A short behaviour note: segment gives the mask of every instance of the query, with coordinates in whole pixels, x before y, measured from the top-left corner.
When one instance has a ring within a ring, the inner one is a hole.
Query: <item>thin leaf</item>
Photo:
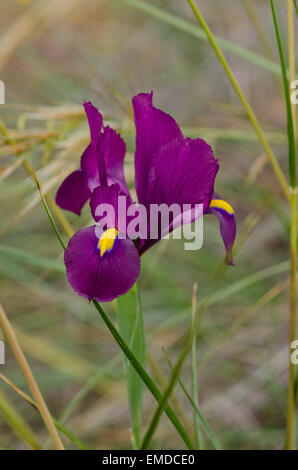
[[[270,4],[277,44],[280,59],[287,113],[288,151],[289,172],[291,188],[290,209],[290,279],[290,305],[289,328],[289,352],[291,355],[291,345],[296,336],[296,293],[297,285],[296,267],[297,245],[297,227],[296,212],[297,208],[296,183],[296,152],[294,122],[290,96],[290,86],[286,69],[286,62],[284,56],[273,0],[270,0]],[[288,384],[287,426],[286,437],[286,449],[291,450],[295,449],[295,423],[296,419],[295,402],[295,365],[290,359],[289,363]],[[288,5],[290,8],[288,11],[289,24],[288,22],[289,32],[289,52],[290,68],[293,75],[295,57],[294,44],[294,34],[292,5],[289,0]]]
[[[34,433],[15,408],[6,395],[1,389],[0,392],[0,412],[6,421],[17,436],[31,448],[37,450],[42,449],[41,445],[38,441]]]
[[[155,431],[156,430],[162,414],[167,405],[169,399],[179,378],[179,375],[184,362],[192,344],[193,329],[191,329],[188,339],[184,348],[177,362],[175,367],[172,372],[168,386],[165,391],[164,395],[162,399],[159,403],[143,440],[141,448],[143,450],[147,450],[149,447]]]
[[[64,426],[58,421],[54,419],[54,421],[56,428],[62,432],[66,437],[73,442],[78,449],[83,450],[91,450],[81,441],[68,429]]]
[[[102,378],[107,372],[111,372],[114,366],[120,362],[120,354],[109,361],[103,366],[93,375],[88,379],[80,389],[74,396],[68,404],[60,417],[59,422],[64,424],[82,400],[95,386]]]
[[[64,264],[50,259],[42,256],[36,255],[32,253],[9,246],[0,244],[0,254],[4,257],[15,259],[24,263],[34,265],[43,268],[52,270],[56,272],[65,273],[65,268]]]
[[[103,309],[99,302],[94,300],[92,301],[103,320],[116,341],[128,359],[150,391],[159,404],[164,400],[164,395],[160,391],[146,371],[139,362],[127,344],[119,333],[110,319]],[[188,435],[176,414],[170,406],[166,405],[164,409],[167,415],[189,449],[194,449],[193,445]]]
[[[54,423],[57,429],[59,430],[66,436],[75,444],[78,449],[83,450],[89,450],[89,448],[83,443],[68,429],[60,423],[60,422],[53,418]],[[21,390],[13,383],[2,374],[0,372],[0,378],[7,383],[8,386],[10,387],[17,393],[32,406],[33,406],[36,411],[40,412],[38,407],[34,400]],[[19,434],[21,430],[22,431],[24,432],[24,426],[22,430],[17,429]],[[6,409],[7,407],[7,401],[6,403]],[[37,448],[40,449],[40,447]],[[20,417],[19,420],[20,422]]]

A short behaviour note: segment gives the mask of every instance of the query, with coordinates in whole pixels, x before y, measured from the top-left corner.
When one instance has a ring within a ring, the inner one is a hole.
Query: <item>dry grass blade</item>
[[[42,395],[36,382],[29,365],[20,346],[16,336],[3,308],[0,303],[0,323],[6,337],[12,349],[18,363],[25,377],[29,387],[38,405],[41,415],[50,434],[57,450],[64,450],[63,444],[57,431]]]

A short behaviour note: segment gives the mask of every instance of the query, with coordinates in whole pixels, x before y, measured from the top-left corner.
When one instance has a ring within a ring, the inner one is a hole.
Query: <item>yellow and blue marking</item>
[[[99,239],[97,248],[100,252],[100,256],[102,256],[106,253],[107,253],[111,252],[114,246],[116,240],[118,236],[118,230],[115,228],[109,228],[103,232]]]
[[[235,214],[233,209],[231,205],[225,201],[220,199],[213,199],[210,204],[210,208],[213,208],[222,210],[226,212],[231,215],[233,215]]]

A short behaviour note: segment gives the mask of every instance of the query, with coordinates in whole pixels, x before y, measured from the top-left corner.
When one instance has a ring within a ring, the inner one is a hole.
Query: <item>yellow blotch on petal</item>
[[[234,216],[234,211],[230,204],[223,200],[219,199],[213,199],[210,204],[210,207],[221,209],[232,215],[233,214]]]
[[[116,239],[118,235],[118,230],[115,228],[110,228],[105,231],[102,234],[98,242],[98,248],[100,251],[100,255],[102,256],[107,252],[111,251],[114,245]]]

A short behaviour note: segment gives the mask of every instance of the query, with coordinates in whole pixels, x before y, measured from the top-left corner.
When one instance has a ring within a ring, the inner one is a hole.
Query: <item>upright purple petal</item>
[[[101,115],[96,107],[90,102],[85,102],[84,106],[88,121],[90,130],[91,143],[87,152],[86,159],[82,158],[87,164],[87,160],[90,168],[89,160],[93,161],[92,162],[92,171],[94,171],[92,178],[96,177],[96,173],[98,173],[100,184],[106,184],[107,177],[105,164],[104,157],[102,149],[102,135],[101,131],[103,123],[102,115]],[[96,165],[95,167],[94,162]]]
[[[88,121],[90,130],[91,145],[96,149],[99,139],[100,133],[102,128],[103,122],[102,116],[96,107],[90,102],[84,102],[84,106]]]
[[[124,174],[124,159],[126,151],[126,147],[125,143],[119,134],[114,130],[108,126],[105,126],[102,136],[101,142],[101,146],[104,158],[108,180],[108,184],[118,183],[122,191],[128,194],[128,190]]]
[[[90,143],[82,154],[81,159],[81,168],[84,173],[86,177],[88,186],[91,192],[95,188],[100,185],[99,174],[97,159],[97,154],[92,147]]]
[[[153,157],[160,148],[174,139],[183,137],[178,125],[171,116],[158,109],[153,106],[152,102],[153,92],[149,93],[141,93],[135,96],[132,101],[133,103],[136,132],[135,170],[135,184],[139,202],[143,204],[146,203],[148,176],[152,163]]]
[[[115,184],[119,185],[121,191],[130,196],[125,179],[123,166],[126,148],[125,144],[120,135],[108,126],[103,127],[103,119],[97,108],[90,102],[85,102],[84,105],[89,125],[91,142],[84,151],[81,157],[81,162],[80,173],[76,173],[74,178],[71,174],[62,184],[57,195],[57,202],[61,207],[72,211],[79,214],[83,205],[87,200],[94,189],[101,185],[104,186]],[[80,192],[80,197],[76,194],[79,183],[81,183],[82,189]],[[74,189],[75,195],[70,194]]]
[[[71,211],[79,215],[80,215],[82,208],[91,195],[91,191],[88,187],[87,180],[83,171],[79,169],[70,174],[62,183],[57,192],[56,197],[56,201],[57,205],[66,210]]]
[[[127,210],[132,202],[128,195],[120,191],[120,185],[116,184],[111,186],[98,186],[93,192],[90,201],[90,206],[93,218],[97,222],[104,228],[116,227],[121,233],[126,235],[128,223],[132,219],[127,216]]]
[[[101,184],[102,177],[100,177],[100,171],[104,168],[107,178],[108,185],[118,183],[122,191],[128,194],[129,193],[125,179],[124,172],[124,160],[126,149],[125,143],[119,134],[108,126],[106,126],[100,134],[100,139],[95,152],[90,143],[83,153],[81,159],[81,167],[88,177],[88,184],[90,189],[92,190]]]
[[[233,265],[232,250],[236,235],[236,222],[235,218],[234,211],[231,206],[227,202],[220,199],[216,197],[216,198],[212,200],[208,209],[207,212],[216,216],[219,221],[221,237],[222,237],[226,251],[226,263],[232,265]]]
[[[140,259],[137,251],[132,241],[128,239],[116,239],[111,251],[106,251],[105,254],[101,255],[98,245],[99,240],[95,233],[95,225],[84,229],[76,233],[69,241],[64,257],[67,277],[70,284],[75,291],[80,295],[89,299],[94,299],[104,302],[110,301],[121,295],[125,294],[135,283],[140,273]]]

